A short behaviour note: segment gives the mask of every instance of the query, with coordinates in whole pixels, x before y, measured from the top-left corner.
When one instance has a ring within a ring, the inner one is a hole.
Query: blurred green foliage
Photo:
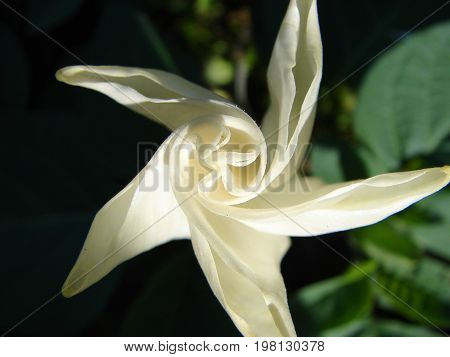
[[[369,276],[375,271],[375,263],[371,262],[361,264],[358,268],[352,267],[341,275],[318,282],[307,286],[291,296],[290,306],[293,312],[293,317],[300,334],[308,336],[324,335],[337,336],[347,335],[359,329],[361,324],[369,317],[373,307],[372,288]]]
[[[337,129],[342,133],[340,138],[325,137],[320,144],[313,147],[311,158],[312,172],[330,182],[336,182],[386,172],[448,164],[450,156],[444,154],[437,158],[433,153],[450,139],[450,111],[448,96],[450,89],[450,79],[448,72],[450,49],[448,42],[450,23],[444,22],[410,35],[383,55],[372,64],[362,82],[355,108],[351,105],[354,95],[348,90],[335,92],[342,102],[337,107],[343,114],[337,117]],[[364,276],[369,279],[365,295],[374,308],[367,325],[361,324],[358,315],[351,320],[359,330],[344,330],[345,335],[402,335],[390,322],[384,321],[381,328],[374,327],[374,314],[393,314],[422,325],[406,329],[413,335],[445,334],[444,329],[449,328],[450,308],[450,268],[449,264],[450,228],[447,220],[450,209],[450,197],[447,189],[422,201],[413,207],[378,224],[350,231],[354,249],[375,264],[375,268]],[[296,294],[296,299],[302,302],[310,290],[319,291],[332,284],[346,279],[344,274],[329,281],[323,281],[302,289]],[[356,301],[363,303],[361,292],[354,292],[346,285],[346,293],[355,295],[355,299],[347,299],[357,312]],[[329,327],[322,321],[319,329],[312,330],[313,334],[327,335]],[[327,319],[337,315],[336,311],[346,311],[342,306],[328,314]],[[317,311],[318,307],[311,304],[306,306],[308,310]],[[332,296],[340,296],[340,292],[333,292]],[[318,297],[314,302],[322,301],[323,297]],[[342,125],[342,117],[348,120]],[[332,110],[325,106],[325,111]],[[352,170],[346,169],[349,164]],[[357,261],[355,267],[360,268]],[[302,306],[300,312],[306,309]]]
[[[171,243],[127,262],[80,296],[68,300],[59,296],[42,306],[58,292],[78,253],[94,213],[136,174],[136,144],[143,141],[161,143],[169,131],[130,112],[99,94],[55,82],[54,73],[61,66],[81,63],[152,67],[174,72],[235,100],[259,121],[268,105],[265,73],[278,27],[287,5],[287,0],[192,0],[97,0],[43,1],[21,0],[10,4],[56,41],[51,40],[5,7],[0,6],[0,67],[2,118],[2,183],[0,271],[4,284],[1,297],[0,328],[4,332],[38,308],[38,312],[11,331],[10,335],[235,335],[239,334],[209,289],[187,241]],[[306,168],[330,182],[355,179],[382,172],[449,164],[450,151],[449,62],[450,58],[448,8],[437,13],[368,66],[346,77],[441,5],[441,1],[419,2],[370,2],[326,0],[318,3],[324,47],[324,75],[311,153]],[[342,336],[441,336],[450,329],[450,195],[447,189],[376,225],[320,238],[296,238],[282,265],[296,327],[301,335]],[[337,255],[329,246],[347,258]]]
[[[450,34],[450,22],[439,24],[411,36],[380,59],[371,69],[361,89],[358,104],[354,118],[354,126],[356,135],[368,150],[368,161],[375,161],[381,167],[370,171],[384,172],[397,169],[404,161],[428,155],[437,149],[450,132],[450,102],[448,98],[449,81],[448,68],[450,57],[450,48],[448,41]]]

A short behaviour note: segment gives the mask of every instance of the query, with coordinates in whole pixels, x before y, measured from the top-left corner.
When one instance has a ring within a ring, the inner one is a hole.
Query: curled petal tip
[[[69,66],[59,69],[55,74],[55,76],[58,81],[64,82],[69,84],[70,78],[72,76],[76,73],[80,71],[80,69],[84,66]]]
[[[61,82],[65,82],[64,73],[66,69],[67,68],[62,68],[58,70],[55,74],[56,79]]]

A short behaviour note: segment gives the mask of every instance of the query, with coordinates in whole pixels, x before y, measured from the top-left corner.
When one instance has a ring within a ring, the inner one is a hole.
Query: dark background
[[[25,318],[23,322],[9,332],[10,336],[75,336],[163,335],[199,336],[238,335],[237,331],[214,297],[194,257],[189,241],[173,242],[142,255],[122,265],[90,289],[69,300],[57,295],[77,256],[96,211],[130,181],[138,171],[137,147],[140,142],[162,143],[168,134],[166,129],[129,111],[100,94],[59,83],[54,78],[55,71],[63,66],[84,63],[149,67],[170,71],[236,99],[258,122],[268,104],[265,73],[277,31],[288,1],[237,1],[127,0],[9,1],[8,4],[48,34],[44,35],[4,5],[0,3],[0,64],[1,144],[0,271],[1,284],[0,307],[0,331],[6,331]],[[354,1],[320,0],[319,12],[324,48],[323,93],[345,78],[344,83],[320,101],[313,141],[326,142],[330,137],[338,136],[351,143],[354,139],[348,123],[366,67],[347,79],[348,75],[440,6],[444,1]],[[340,274],[349,264],[317,239],[297,238],[283,262],[282,270],[289,293],[294,293],[304,286]],[[352,260],[363,259],[363,253],[353,247],[346,232],[323,237],[330,245]],[[248,66],[248,97],[236,95],[234,80],[237,68]],[[418,29],[449,19],[447,7],[424,22]],[[371,314],[376,317],[405,321],[403,316],[374,307]],[[355,157],[347,178],[364,177],[367,173]],[[320,333],[300,317],[295,323],[300,333]],[[27,318],[29,314],[52,298],[49,303]]]

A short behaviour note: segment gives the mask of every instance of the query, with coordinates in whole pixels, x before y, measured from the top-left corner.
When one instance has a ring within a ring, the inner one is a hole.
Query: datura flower
[[[96,282],[121,263],[141,253],[174,239],[190,238],[197,259],[215,295],[242,334],[246,336],[296,336],[296,331],[289,311],[284,283],[280,271],[280,262],[290,245],[290,236],[314,236],[373,224],[399,211],[444,187],[449,181],[450,171],[448,167],[384,174],[367,179],[336,184],[326,184],[317,179],[302,177],[297,171],[312,129],[322,70],[322,48],[315,0],[291,0],[277,37],[267,73],[270,96],[270,105],[260,128],[245,112],[222,97],[172,74],[158,70],[107,66],[73,66],[57,71],[57,79],[66,83],[99,91],[132,110],[168,127],[172,132],[142,171],[97,213],[80,254],[62,289],[64,296],[73,296]]]

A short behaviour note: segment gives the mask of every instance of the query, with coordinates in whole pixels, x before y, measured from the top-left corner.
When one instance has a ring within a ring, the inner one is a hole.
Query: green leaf
[[[450,60],[450,47],[447,42],[450,35],[450,22],[445,22],[425,30],[415,33],[380,58],[370,70],[363,83],[354,119],[355,132],[360,141],[382,162],[384,162],[389,170],[398,168],[403,160],[419,155],[427,155],[434,151],[450,132],[450,102],[447,97],[450,90],[450,78],[448,68]]]
[[[405,232],[397,228],[394,224],[394,220],[390,219],[371,226],[360,228],[350,232],[355,239],[356,244],[361,247],[366,254],[384,266],[394,269],[408,270],[413,268],[418,260],[421,256],[421,251],[412,238]]]
[[[368,176],[374,176],[379,174],[388,172],[389,169],[385,162],[378,157],[368,148],[364,146],[360,145],[356,149],[357,154],[360,158],[364,164],[365,170]]]
[[[353,337],[360,336],[372,336],[373,334],[370,328],[370,320],[367,316],[360,319],[355,319],[345,324],[325,330],[323,333],[323,336],[334,337],[345,337],[349,336]]]
[[[329,335],[331,336],[361,336],[384,337],[441,337],[445,335],[437,327],[408,323],[401,321],[392,319],[366,318],[367,319],[358,320],[349,326],[349,330],[345,333],[340,333],[341,331]]]
[[[18,108],[23,109],[28,106],[30,92],[30,71],[29,64],[27,60],[27,55],[18,37],[6,26],[0,24],[0,46],[4,49],[0,57],[0,72],[1,84],[3,89],[0,98],[0,103],[3,110],[6,108]]]
[[[424,210],[429,212],[437,217],[450,222],[450,190],[444,189],[435,194],[430,196],[422,200],[417,203],[417,207]]]
[[[91,325],[103,310],[116,285],[119,272],[115,271],[81,294],[69,299],[64,298],[59,294],[62,285],[76,259],[93,217],[93,214],[79,213],[71,214],[54,214],[28,218],[16,219],[0,222],[0,275],[2,283],[5,288],[2,292],[2,303],[0,307],[0,330],[5,332],[23,319],[27,318],[11,331],[11,335],[52,336],[71,336],[81,334],[84,329]]]
[[[385,337],[435,337],[444,336],[440,331],[432,327],[428,327],[421,325],[416,325],[395,320],[381,319],[377,319],[371,323],[371,327],[375,332],[376,336]]]
[[[436,194],[431,196],[421,201],[417,204],[417,208],[422,210],[429,215],[432,216],[427,220],[417,222],[417,220],[410,223],[411,234],[418,244],[430,252],[434,254],[450,261],[450,209],[450,190],[443,190]]]
[[[443,166],[448,164],[449,162],[448,158],[450,157],[450,137],[447,138],[447,139],[442,142],[440,146],[427,157],[428,161],[430,164],[430,166]]]
[[[372,309],[372,290],[370,280],[367,276],[373,273],[375,266],[372,261],[364,264],[359,264],[359,269],[353,268],[342,275],[315,283],[303,288],[291,295],[290,300],[290,308],[294,322],[298,330],[299,335],[306,336],[352,335],[361,329],[364,324],[364,320],[370,313]]]
[[[344,181],[345,177],[341,164],[340,159],[340,153],[338,149],[334,146],[330,145],[319,144],[315,144],[312,149],[311,156],[311,169],[313,175],[321,178],[327,182],[331,183],[340,182]]]
[[[444,328],[450,327],[450,269],[448,265],[431,258],[422,258],[413,270],[409,271],[398,271],[391,269],[380,269],[375,277],[381,286],[377,289],[382,307],[393,310],[410,319],[431,326],[435,325]]]
[[[450,260],[450,221],[444,221],[442,222],[437,222],[425,224],[418,224],[411,227],[412,235],[418,244],[430,252],[445,259]]]
[[[365,176],[365,172],[364,165],[361,160],[357,155],[352,147],[345,142],[337,139],[324,138],[313,145],[311,155],[311,166],[312,174],[321,178],[330,183],[341,182],[347,180],[359,179]]]
[[[122,335],[129,336],[233,336],[239,335],[228,316],[212,293],[200,269],[190,246],[187,246],[185,250],[178,252],[155,272],[150,277],[143,290],[132,304],[123,325]]]

